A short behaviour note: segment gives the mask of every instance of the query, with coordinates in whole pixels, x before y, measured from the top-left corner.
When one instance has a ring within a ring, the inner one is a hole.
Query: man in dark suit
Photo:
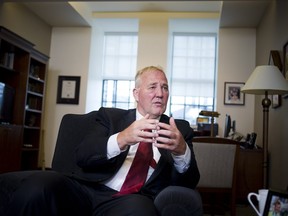
[[[56,172],[38,172],[24,179],[22,187],[16,190],[10,206],[9,215],[112,215],[144,215],[202,215],[202,207],[200,195],[194,190],[200,177],[192,146],[193,133],[188,122],[177,120],[164,115],[169,95],[168,82],[164,72],[161,68],[150,66],[139,71],[136,75],[133,94],[137,104],[137,109],[126,110],[111,108],[99,108],[96,119],[95,130],[90,131],[76,150],[77,164],[81,169],[81,174],[75,173],[74,177],[68,177]],[[126,176],[132,175],[132,179],[138,178],[139,173],[129,174],[139,146],[143,144],[152,147],[152,155],[151,162],[144,173],[145,180],[143,184],[134,183],[125,190]],[[88,175],[93,172],[93,180],[85,181],[82,175]]]

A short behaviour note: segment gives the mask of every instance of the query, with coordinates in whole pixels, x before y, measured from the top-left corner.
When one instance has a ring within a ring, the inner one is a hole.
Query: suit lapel
[[[120,123],[120,129],[123,130],[126,128],[135,121],[136,117],[136,109],[132,109],[128,110],[126,114],[123,115],[122,120]]]

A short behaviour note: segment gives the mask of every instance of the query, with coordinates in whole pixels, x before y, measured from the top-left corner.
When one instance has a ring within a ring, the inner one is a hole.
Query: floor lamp
[[[268,157],[268,137],[269,115],[269,108],[271,104],[271,100],[269,99],[268,95],[275,95],[284,94],[288,93],[288,81],[286,81],[284,77],[278,68],[278,67],[271,65],[264,65],[262,66],[257,66],[241,90],[244,93],[258,95],[265,95],[262,101],[263,113],[263,150],[264,154],[263,161],[263,178],[264,188],[268,188],[268,168],[269,164]]]

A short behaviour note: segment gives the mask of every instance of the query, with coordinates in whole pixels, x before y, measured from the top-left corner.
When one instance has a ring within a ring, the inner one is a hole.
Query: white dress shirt
[[[123,164],[119,170],[112,178],[105,182],[103,182],[105,185],[115,190],[120,191],[121,188],[127,175],[132,163],[136,153],[139,143],[130,146],[128,154],[126,159]],[[189,163],[191,158],[191,151],[187,145],[186,151],[184,155],[176,156],[172,154],[172,156],[174,160],[174,165],[178,172],[182,173],[186,171],[189,167]],[[107,148],[107,155],[108,159],[112,158],[120,154],[122,152],[121,151],[117,142],[117,139],[118,133],[117,133],[109,137]],[[157,164],[159,160],[161,155],[158,149],[158,148],[153,145],[153,157]],[[147,177],[146,182],[152,174],[154,170],[155,169],[150,166],[149,168]],[[137,110],[136,118],[138,119],[143,118]]]

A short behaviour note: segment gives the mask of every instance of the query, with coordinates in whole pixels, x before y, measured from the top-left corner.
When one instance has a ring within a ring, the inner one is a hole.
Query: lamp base
[[[271,101],[268,97],[268,93],[269,92],[265,91],[265,96],[262,101],[263,113],[263,155],[263,184],[264,188],[268,188],[268,183],[269,177],[268,172],[269,168],[268,157],[268,135],[269,117],[269,108],[271,105]]]

